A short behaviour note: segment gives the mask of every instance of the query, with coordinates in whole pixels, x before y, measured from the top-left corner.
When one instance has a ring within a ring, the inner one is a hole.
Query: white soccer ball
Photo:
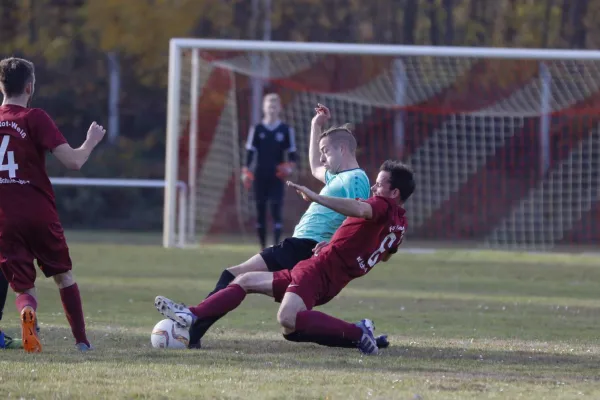
[[[189,332],[185,329],[181,328],[173,321],[169,319],[164,319],[156,324],[153,329],[151,335],[151,343],[153,348],[160,348],[183,349],[188,347],[189,341]]]

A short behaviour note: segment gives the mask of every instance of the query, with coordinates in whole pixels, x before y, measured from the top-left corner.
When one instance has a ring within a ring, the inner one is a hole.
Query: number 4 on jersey
[[[0,144],[0,172],[4,171],[8,171],[9,178],[16,178],[16,170],[18,170],[18,164],[15,163],[13,151],[7,151],[8,146],[10,138],[10,136],[6,135],[2,137],[2,141]]]

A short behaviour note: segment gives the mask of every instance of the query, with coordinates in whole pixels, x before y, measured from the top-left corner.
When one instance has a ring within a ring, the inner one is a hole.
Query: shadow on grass
[[[282,339],[269,339],[251,336],[246,338],[234,339],[217,334],[208,335],[201,350],[162,350],[150,348],[148,336],[129,332],[108,332],[94,331],[96,351],[84,354],[65,350],[69,345],[61,338],[70,334],[66,329],[53,329],[48,335],[45,351],[31,360],[37,364],[72,363],[113,363],[133,365],[167,364],[175,367],[188,366],[206,367],[219,366],[234,366],[241,369],[263,369],[294,368],[318,371],[368,371],[390,373],[438,373],[507,380],[548,380],[552,379],[600,381],[596,371],[600,361],[600,354],[562,354],[547,352],[470,349],[451,347],[423,347],[396,345],[382,351],[380,357],[363,357],[355,349],[338,349],[309,344],[290,343]],[[12,351],[5,354],[10,355],[17,353]]]

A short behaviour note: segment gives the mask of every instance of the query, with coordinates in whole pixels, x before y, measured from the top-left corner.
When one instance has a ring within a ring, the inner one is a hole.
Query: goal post
[[[585,172],[599,166],[598,123],[594,110],[600,103],[600,51],[576,50],[451,47],[324,43],[303,43],[175,38],[170,40],[168,90],[163,245],[170,248],[176,245],[177,182],[183,180],[188,187],[186,243],[196,243],[216,231],[235,234],[252,228],[252,192],[245,192],[239,183],[239,172],[244,152],[245,135],[257,100],[250,95],[250,79],[262,79],[284,98],[284,120],[296,129],[302,178],[308,184],[315,185],[306,175],[306,134],[316,101],[330,106],[337,123],[350,122],[358,126],[359,161],[371,176],[384,158],[400,158],[413,166],[417,175],[417,189],[409,204],[410,234],[414,239],[437,242],[462,242],[477,246],[543,249],[595,240],[599,232],[584,222],[600,214],[600,175]],[[299,218],[303,204],[293,204],[287,208],[290,220]],[[267,73],[255,59],[267,57],[270,67]]]

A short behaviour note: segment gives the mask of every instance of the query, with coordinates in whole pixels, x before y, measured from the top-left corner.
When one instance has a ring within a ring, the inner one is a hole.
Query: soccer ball
[[[153,348],[160,348],[183,349],[188,347],[189,341],[189,332],[185,329],[181,328],[173,321],[169,319],[164,319],[156,324],[153,329],[151,335],[151,343]]]

